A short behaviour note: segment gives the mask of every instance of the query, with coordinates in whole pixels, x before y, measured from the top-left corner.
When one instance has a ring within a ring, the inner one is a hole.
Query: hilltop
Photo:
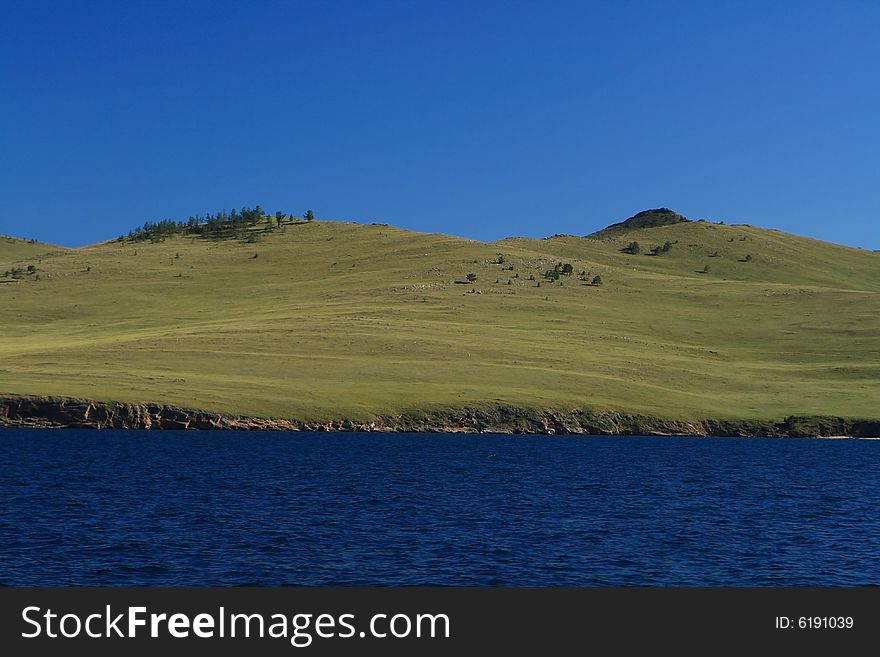
[[[689,221],[688,219],[666,208],[655,209],[642,211],[620,223],[613,224],[588,236],[594,239],[603,239],[617,237],[628,232],[668,225],[672,225]]]
[[[601,239],[562,236],[541,240],[515,238],[486,243],[386,226],[260,217],[218,235],[167,228],[166,234],[136,235],[73,250],[41,245],[30,251],[0,253],[21,275],[0,286],[0,394],[12,399],[70,398],[129,404],[195,409],[229,417],[274,418],[313,424],[341,420],[387,427],[403,415],[412,427],[432,427],[430,418],[444,418],[444,427],[535,428],[546,422],[552,431],[583,428],[613,432],[658,430],[677,433],[770,431],[791,416],[878,420],[880,390],[880,254],[748,226],[670,220],[628,221],[626,231],[607,229]],[[848,426],[833,418],[822,433]],[[641,244],[637,255],[626,251],[633,241]]]

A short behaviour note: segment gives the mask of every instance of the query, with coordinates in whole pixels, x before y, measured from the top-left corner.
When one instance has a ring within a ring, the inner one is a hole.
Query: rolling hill
[[[26,240],[4,235],[0,235],[0,270],[0,275],[7,269],[15,266],[16,262],[34,258],[53,251],[63,250],[63,248],[33,240]],[[1,276],[0,280],[10,278],[10,276]]]
[[[166,405],[225,415],[318,422],[416,416],[456,418],[462,427],[517,428],[516,416],[531,427],[542,418],[594,417],[611,423],[594,430],[702,433],[711,419],[746,431],[793,416],[880,420],[880,254],[753,227],[681,220],[667,210],[646,213],[588,237],[514,238],[487,243],[378,225],[288,219],[273,229],[274,221],[264,218],[248,229],[246,238],[216,239],[185,233],[149,240],[121,239],[75,249],[0,240],[0,263],[19,272],[0,278],[0,394],[7,399],[60,398]],[[623,252],[634,241],[641,245],[638,255]]]

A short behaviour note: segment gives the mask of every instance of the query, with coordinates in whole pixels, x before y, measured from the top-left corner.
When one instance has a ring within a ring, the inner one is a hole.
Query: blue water
[[[539,585],[837,585],[880,584],[880,441],[850,441],[608,437],[528,437],[384,434],[299,434],[0,430],[0,583],[8,585]]]

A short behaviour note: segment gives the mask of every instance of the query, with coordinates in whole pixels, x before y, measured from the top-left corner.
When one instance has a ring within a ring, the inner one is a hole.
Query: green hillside
[[[364,418],[398,411],[508,404],[526,408],[617,410],[668,418],[781,418],[792,414],[880,418],[880,254],[746,226],[677,221],[653,227],[631,225],[590,238],[511,239],[485,243],[376,225],[286,220],[280,229],[266,219],[232,240],[176,233],[162,240],[114,241],[77,249],[15,253],[0,240],[0,258],[32,272],[0,285],[0,394],[67,396],[103,400],[157,402],[224,413],[305,419]],[[641,247],[637,255],[622,252],[635,240]]]

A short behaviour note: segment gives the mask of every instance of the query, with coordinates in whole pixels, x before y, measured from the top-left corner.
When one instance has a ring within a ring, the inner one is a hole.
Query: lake
[[[0,584],[9,585],[417,585],[544,586],[695,585],[716,586],[880,584],[880,441],[712,438],[495,436],[488,435],[166,432],[60,430],[0,430]]]

